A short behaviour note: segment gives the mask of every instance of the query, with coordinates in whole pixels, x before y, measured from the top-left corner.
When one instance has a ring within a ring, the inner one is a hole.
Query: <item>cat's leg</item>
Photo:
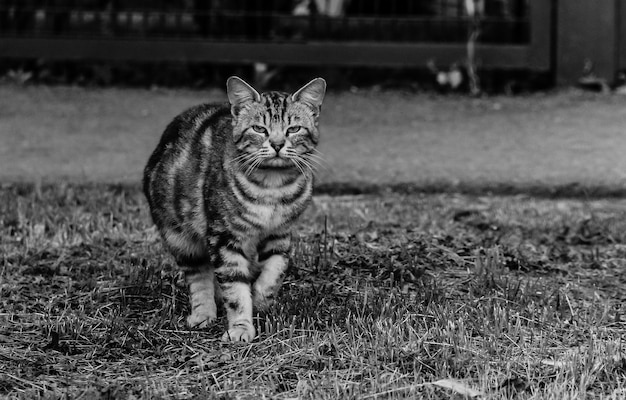
[[[210,258],[206,252],[202,243],[194,239],[192,235],[180,229],[167,227],[163,232],[163,236],[169,249],[175,257],[177,265],[184,271],[186,282],[188,286],[189,299],[191,311],[187,318],[187,325],[191,328],[205,328],[216,319],[217,313],[215,298],[215,275],[210,262]]]
[[[215,298],[215,272],[213,268],[207,267],[203,269],[185,272],[185,276],[189,289],[189,293],[191,312],[187,319],[188,326],[194,328],[205,328],[216,319],[217,313],[217,308]]]
[[[241,250],[230,245],[219,249],[221,265],[215,270],[216,277],[221,291],[221,296],[226,310],[228,325],[228,329],[221,338],[225,341],[240,341],[249,342],[253,340],[256,334],[252,319],[252,305],[250,263]]]
[[[259,250],[259,263],[261,267],[261,272],[253,286],[253,303],[255,308],[260,311],[265,311],[271,307],[280,288],[289,263],[288,255],[291,244],[291,237],[289,233],[280,235],[273,235],[263,241]]]

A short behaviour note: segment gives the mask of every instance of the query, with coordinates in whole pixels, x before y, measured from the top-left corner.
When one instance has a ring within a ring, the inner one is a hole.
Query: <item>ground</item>
[[[626,119],[626,96],[607,96],[572,90],[546,94],[476,99],[458,96],[443,96],[392,91],[333,92],[332,87],[323,105],[321,150],[325,156],[328,168],[319,172],[320,183],[369,184],[407,183],[421,185],[501,186],[512,185],[520,187],[537,185],[558,186],[579,185],[590,187],[604,186],[626,190],[626,137],[623,126]],[[0,180],[56,180],[68,178],[73,181],[138,182],[146,159],[155,146],[166,124],[183,109],[202,102],[226,100],[223,91],[142,90],[120,89],[89,89],[70,87],[21,87],[0,85],[0,129],[3,145],[0,149]]]
[[[573,92],[512,98],[471,99],[397,93],[330,93],[325,109],[325,152],[330,170],[321,173],[319,193],[298,226],[292,266],[280,293],[278,306],[255,319],[260,337],[251,344],[226,344],[218,341],[225,324],[223,318],[207,330],[188,330],[183,323],[188,309],[184,282],[153,228],[136,178],[162,127],[173,114],[205,97],[220,99],[221,93],[143,91],[114,89],[0,87],[0,130],[3,135],[0,194],[0,398],[65,398],[126,399],[147,398],[270,399],[316,398],[380,399],[469,397],[491,399],[623,399],[626,395],[626,368],[624,306],[626,299],[626,200],[621,199],[625,140],[618,134],[624,119],[624,99]],[[374,184],[367,195],[338,195]],[[480,193],[507,187],[509,195]]]

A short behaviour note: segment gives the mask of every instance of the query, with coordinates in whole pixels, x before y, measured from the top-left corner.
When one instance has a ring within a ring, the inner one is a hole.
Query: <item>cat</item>
[[[226,311],[228,326],[222,340],[251,342],[257,335],[252,321],[253,307],[258,311],[265,311],[272,305],[287,268],[291,242],[291,227],[311,201],[314,167],[320,160],[316,147],[319,141],[319,117],[327,83],[321,78],[316,78],[292,94],[274,91],[261,94],[241,79],[233,76],[228,79],[226,85],[229,104],[217,105],[204,104],[192,108],[177,116],[166,128],[158,145],[150,157],[144,171],[143,188],[149,204],[151,215],[166,247],[184,272],[189,291],[191,312],[187,319],[188,327],[205,328],[217,317],[216,298],[221,299]]]

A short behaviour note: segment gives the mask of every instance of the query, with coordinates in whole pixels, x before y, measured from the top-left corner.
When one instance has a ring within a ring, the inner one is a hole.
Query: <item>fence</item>
[[[0,0],[0,57],[20,58],[119,60],[156,61],[170,60],[233,63],[263,62],[272,64],[380,66],[424,66],[429,59],[444,64],[464,61],[469,20],[465,10],[465,0],[157,0]],[[550,69],[552,2],[548,0],[485,0],[477,58],[483,68]]]

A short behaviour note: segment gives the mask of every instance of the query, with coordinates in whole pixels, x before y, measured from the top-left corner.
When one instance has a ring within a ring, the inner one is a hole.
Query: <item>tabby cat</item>
[[[252,321],[253,307],[260,311],[266,310],[272,303],[287,268],[291,241],[291,228],[311,200],[314,166],[318,159],[316,147],[319,139],[318,120],[326,88],[326,82],[319,77],[292,94],[277,92],[260,93],[239,78],[232,77],[227,80],[227,93],[230,104],[196,106],[176,117],[166,128],[144,171],[144,192],[148,200],[152,217],[167,248],[184,271],[190,294],[191,313],[186,320],[190,327],[204,328],[213,321],[217,315],[216,299],[222,299],[229,326],[222,339],[228,341],[252,341],[256,334]]]

